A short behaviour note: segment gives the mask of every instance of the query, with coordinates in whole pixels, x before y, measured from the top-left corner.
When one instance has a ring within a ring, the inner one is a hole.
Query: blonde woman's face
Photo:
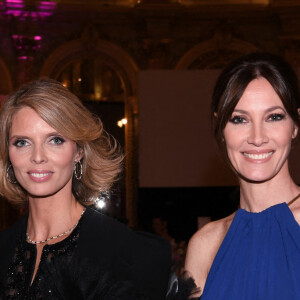
[[[71,193],[72,181],[72,177],[75,163],[81,159],[81,155],[77,149],[76,143],[66,138],[59,133],[45,122],[33,109],[25,107],[18,111],[12,118],[12,124],[9,136],[9,156],[16,178],[19,183],[28,193],[30,197],[45,197],[57,194]]]

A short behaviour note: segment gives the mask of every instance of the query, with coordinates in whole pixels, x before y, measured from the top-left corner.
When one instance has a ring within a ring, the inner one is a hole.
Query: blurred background
[[[224,66],[232,60],[244,54],[255,51],[267,51],[280,55],[290,62],[298,73],[300,69],[300,0],[88,0],[59,0],[55,1],[19,0],[1,0],[0,8],[0,102],[4,102],[8,94],[24,83],[45,76],[57,79],[78,96],[90,110],[101,117],[106,130],[120,142],[126,155],[125,168],[121,178],[110,192],[99,197],[98,209],[135,229],[151,231],[168,239],[173,246],[174,258],[180,266],[183,262],[186,244],[191,235],[208,221],[222,218],[237,209],[239,196],[236,179],[216,145],[213,138],[210,121],[210,102],[215,80]],[[0,230],[5,229],[23,214],[1,199],[0,204]],[[296,182],[300,184],[300,172],[299,145],[292,152],[291,170]]]

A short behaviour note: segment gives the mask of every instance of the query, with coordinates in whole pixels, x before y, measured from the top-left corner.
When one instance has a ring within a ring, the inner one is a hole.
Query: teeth
[[[249,154],[244,152],[243,154],[247,157],[252,158],[250,159],[260,160],[265,159],[274,153],[273,152],[272,150],[271,152],[262,154]]]
[[[32,173],[30,174],[32,177],[41,178],[49,175],[51,173]]]

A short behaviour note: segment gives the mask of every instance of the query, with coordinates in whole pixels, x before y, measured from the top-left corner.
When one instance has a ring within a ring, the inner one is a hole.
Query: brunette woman
[[[215,300],[222,299],[246,300],[285,299],[293,300],[300,299],[300,189],[291,176],[289,169],[289,156],[292,145],[297,137],[299,126],[299,95],[297,78],[291,67],[280,57],[264,53],[255,53],[244,56],[231,64],[221,73],[214,90],[212,106],[215,135],[239,181],[240,187],[240,207],[235,213],[223,219],[208,224],[193,236],[189,243],[185,267],[193,277],[200,290],[201,300],[211,299]]]

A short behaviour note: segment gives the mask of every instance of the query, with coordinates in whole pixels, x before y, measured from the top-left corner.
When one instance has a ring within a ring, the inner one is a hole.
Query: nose
[[[36,164],[40,164],[47,161],[46,155],[44,150],[42,146],[35,145],[33,148],[31,156],[31,161]]]
[[[252,144],[258,147],[268,142],[269,141],[268,136],[266,130],[263,125],[264,124],[253,124],[253,126],[251,127],[249,135],[247,141],[250,144]]]

